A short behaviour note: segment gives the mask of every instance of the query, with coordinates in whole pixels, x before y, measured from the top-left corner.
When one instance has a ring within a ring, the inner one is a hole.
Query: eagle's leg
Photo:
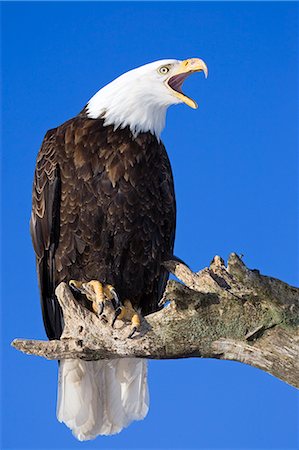
[[[130,321],[131,323],[131,331],[128,337],[129,338],[131,338],[140,328],[141,323],[141,319],[139,314],[133,307],[131,302],[128,299],[124,301],[124,305],[119,307],[115,312],[115,315],[112,324],[113,327],[116,320],[117,319],[124,321]]]
[[[92,302],[92,308],[95,313],[99,316],[103,313],[105,300],[105,297],[112,301],[115,310],[121,306],[120,301],[113,286],[106,284],[104,284],[97,280],[92,280],[88,282],[84,282],[73,280],[72,279],[69,283],[71,287],[85,295],[88,300]]]

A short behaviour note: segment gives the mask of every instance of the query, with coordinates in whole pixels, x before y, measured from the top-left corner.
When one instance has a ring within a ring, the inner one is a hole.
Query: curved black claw
[[[111,326],[114,327],[115,322],[118,317],[121,313],[122,311],[121,307],[119,307],[115,310],[115,314],[113,319],[112,322]]]
[[[134,326],[131,332],[128,336],[129,339],[131,339],[136,332],[137,331],[137,327],[135,326]]]
[[[82,290],[75,285],[72,281],[72,279],[69,283],[69,288],[70,286],[71,290],[77,293],[82,293]]]
[[[121,307],[121,302],[114,288],[112,287],[110,290],[111,293],[113,297],[112,303],[115,310],[116,310]]]
[[[100,307],[98,314],[98,316],[101,316],[104,310],[104,302],[100,302],[102,303],[99,303],[99,307]]]

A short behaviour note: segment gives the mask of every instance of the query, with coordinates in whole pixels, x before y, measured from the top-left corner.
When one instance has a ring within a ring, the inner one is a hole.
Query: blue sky
[[[26,448],[113,448],[117,449],[156,448],[296,449],[298,445],[298,396],[295,389],[259,370],[236,363],[210,360],[154,361],[149,364],[151,407],[146,420],[134,424],[119,435],[82,444],[76,441],[66,427],[58,423],[55,416],[57,363],[23,355],[10,348],[9,343],[15,337],[44,338],[37,288],[34,257],[29,235],[32,179],[37,152],[45,132],[77,114],[92,95],[110,80],[133,67],[162,58],[202,57],[211,70],[208,80],[197,74],[185,83],[185,91],[198,101],[199,108],[196,112],[185,105],[170,108],[163,137],[173,166],[178,208],[176,253],[197,270],[207,265],[216,253],[226,258],[231,251],[242,253],[248,266],[298,286],[297,205],[297,185],[298,179],[297,150],[298,88],[296,84],[298,55],[298,5],[294,3],[215,3],[57,3],[6,3],[2,5],[3,106],[2,110],[3,132],[2,178],[3,182],[2,215],[3,258],[2,296],[2,402],[3,448],[17,449]]]

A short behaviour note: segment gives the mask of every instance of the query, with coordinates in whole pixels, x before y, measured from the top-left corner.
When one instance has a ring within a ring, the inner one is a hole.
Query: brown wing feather
[[[60,171],[55,156],[55,145],[53,145],[53,135],[50,130],[46,135],[37,159],[36,168],[34,177],[32,201],[32,211],[30,223],[30,228],[33,244],[37,259],[37,268],[41,297],[41,302],[44,324],[49,339],[54,339],[60,336],[62,328],[62,314],[54,293],[55,285],[55,252],[59,242],[60,202],[60,192],[61,188]]]

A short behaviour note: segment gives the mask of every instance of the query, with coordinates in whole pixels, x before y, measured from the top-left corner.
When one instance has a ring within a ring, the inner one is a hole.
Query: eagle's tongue
[[[169,82],[168,80],[168,85],[174,90],[178,92],[182,93],[182,86],[184,81],[191,73],[192,72],[188,72],[186,73],[182,73],[174,76],[170,78]]]

